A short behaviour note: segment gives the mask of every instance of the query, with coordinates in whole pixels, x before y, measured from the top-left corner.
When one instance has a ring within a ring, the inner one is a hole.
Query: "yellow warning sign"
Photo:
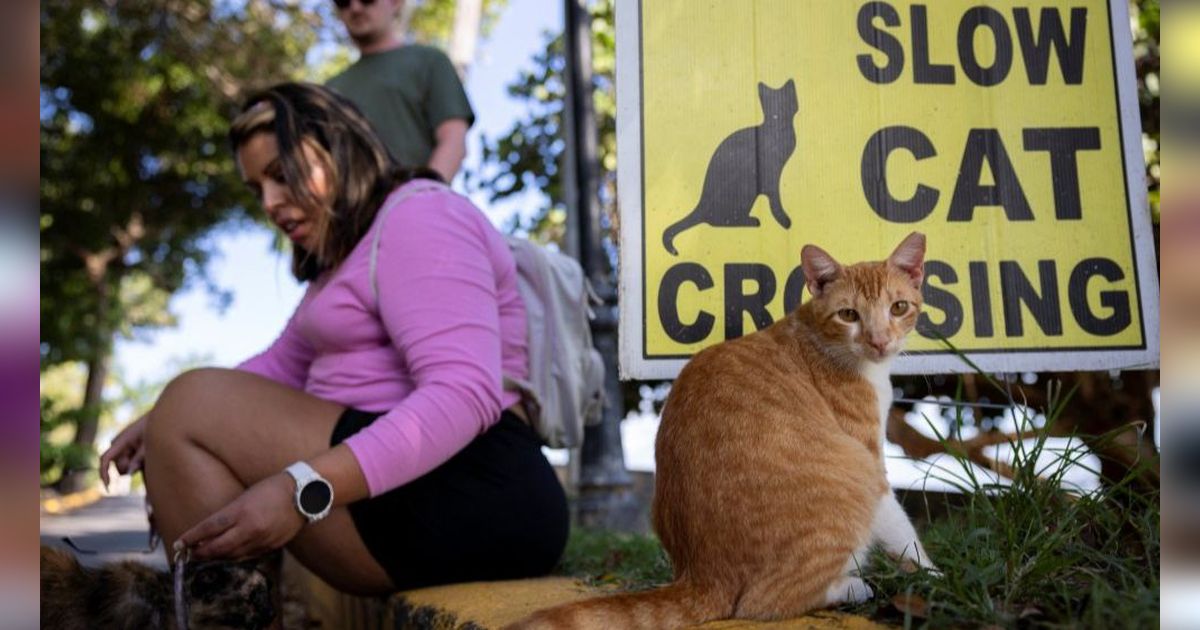
[[[694,352],[710,345],[763,328],[805,300],[799,256],[803,244],[816,243],[843,262],[883,259],[906,234],[918,229],[928,236],[924,314],[896,368],[899,372],[962,371],[968,366],[947,350],[943,337],[988,370],[1091,369],[1153,365],[1158,361],[1157,282],[1146,200],[1127,11],[1122,0],[922,2],[624,0],[618,4],[618,128],[622,238],[622,372],[637,378],[670,378]]]

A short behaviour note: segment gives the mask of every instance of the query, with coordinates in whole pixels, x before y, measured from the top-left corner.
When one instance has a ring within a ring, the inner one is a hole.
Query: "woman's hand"
[[[109,465],[114,462],[120,475],[132,474],[141,468],[144,461],[145,451],[145,443],[144,436],[148,414],[144,414],[139,419],[122,430],[99,459],[99,475],[106,489],[109,485]]]
[[[230,503],[182,534],[176,543],[191,548],[193,558],[202,560],[213,559],[234,560],[257,556],[283,547],[299,533],[305,521],[294,505],[295,482],[288,474],[280,473],[265,479],[250,487]]]

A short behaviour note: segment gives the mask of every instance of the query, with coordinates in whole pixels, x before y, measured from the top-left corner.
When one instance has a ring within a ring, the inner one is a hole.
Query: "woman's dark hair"
[[[390,154],[365,116],[347,99],[324,87],[305,83],[281,83],[251,96],[230,126],[229,137],[234,153],[257,133],[273,133],[277,141],[282,174],[293,200],[302,207],[313,222],[315,237],[311,252],[293,244],[292,274],[298,279],[306,282],[342,262],[368,230],[386,197],[398,186],[414,178],[442,179],[437,173],[427,168],[403,168]],[[309,147],[325,171],[332,199],[320,199],[308,186],[311,165],[303,149]]]

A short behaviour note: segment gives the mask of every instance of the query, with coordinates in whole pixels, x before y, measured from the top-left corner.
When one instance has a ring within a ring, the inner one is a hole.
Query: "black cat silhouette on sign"
[[[702,224],[718,227],[757,227],[761,222],[750,213],[759,195],[766,195],[770,203],[771,214],[784,229],[790,228],[791,222],[782,205],[780,197],[780,180],[783,168],[797,146],[793,120],[799,108],[794,83],[790,79],[779,88],[773,89],[762,83],[758,85],[759,98],[765,119],[760,125],[737,130],[719,144],[708,164],[699,202],[689,214],[666,229],[663,235],[664,246],[671,255],[679,255],[673,244],[674,237],[690,228]]]

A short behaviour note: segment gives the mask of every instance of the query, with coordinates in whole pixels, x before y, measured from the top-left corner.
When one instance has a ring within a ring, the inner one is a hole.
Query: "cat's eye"
[[[899,300],[892,304],[890,311],[892,315],[897,317],[903,315],[908,311],[909,307],[909,303],[904,300]]]
[[[844,321],[850,323],[857,322],[859,319],[859,314],[855,309],[840,309],[837,313],[838,317]]]

